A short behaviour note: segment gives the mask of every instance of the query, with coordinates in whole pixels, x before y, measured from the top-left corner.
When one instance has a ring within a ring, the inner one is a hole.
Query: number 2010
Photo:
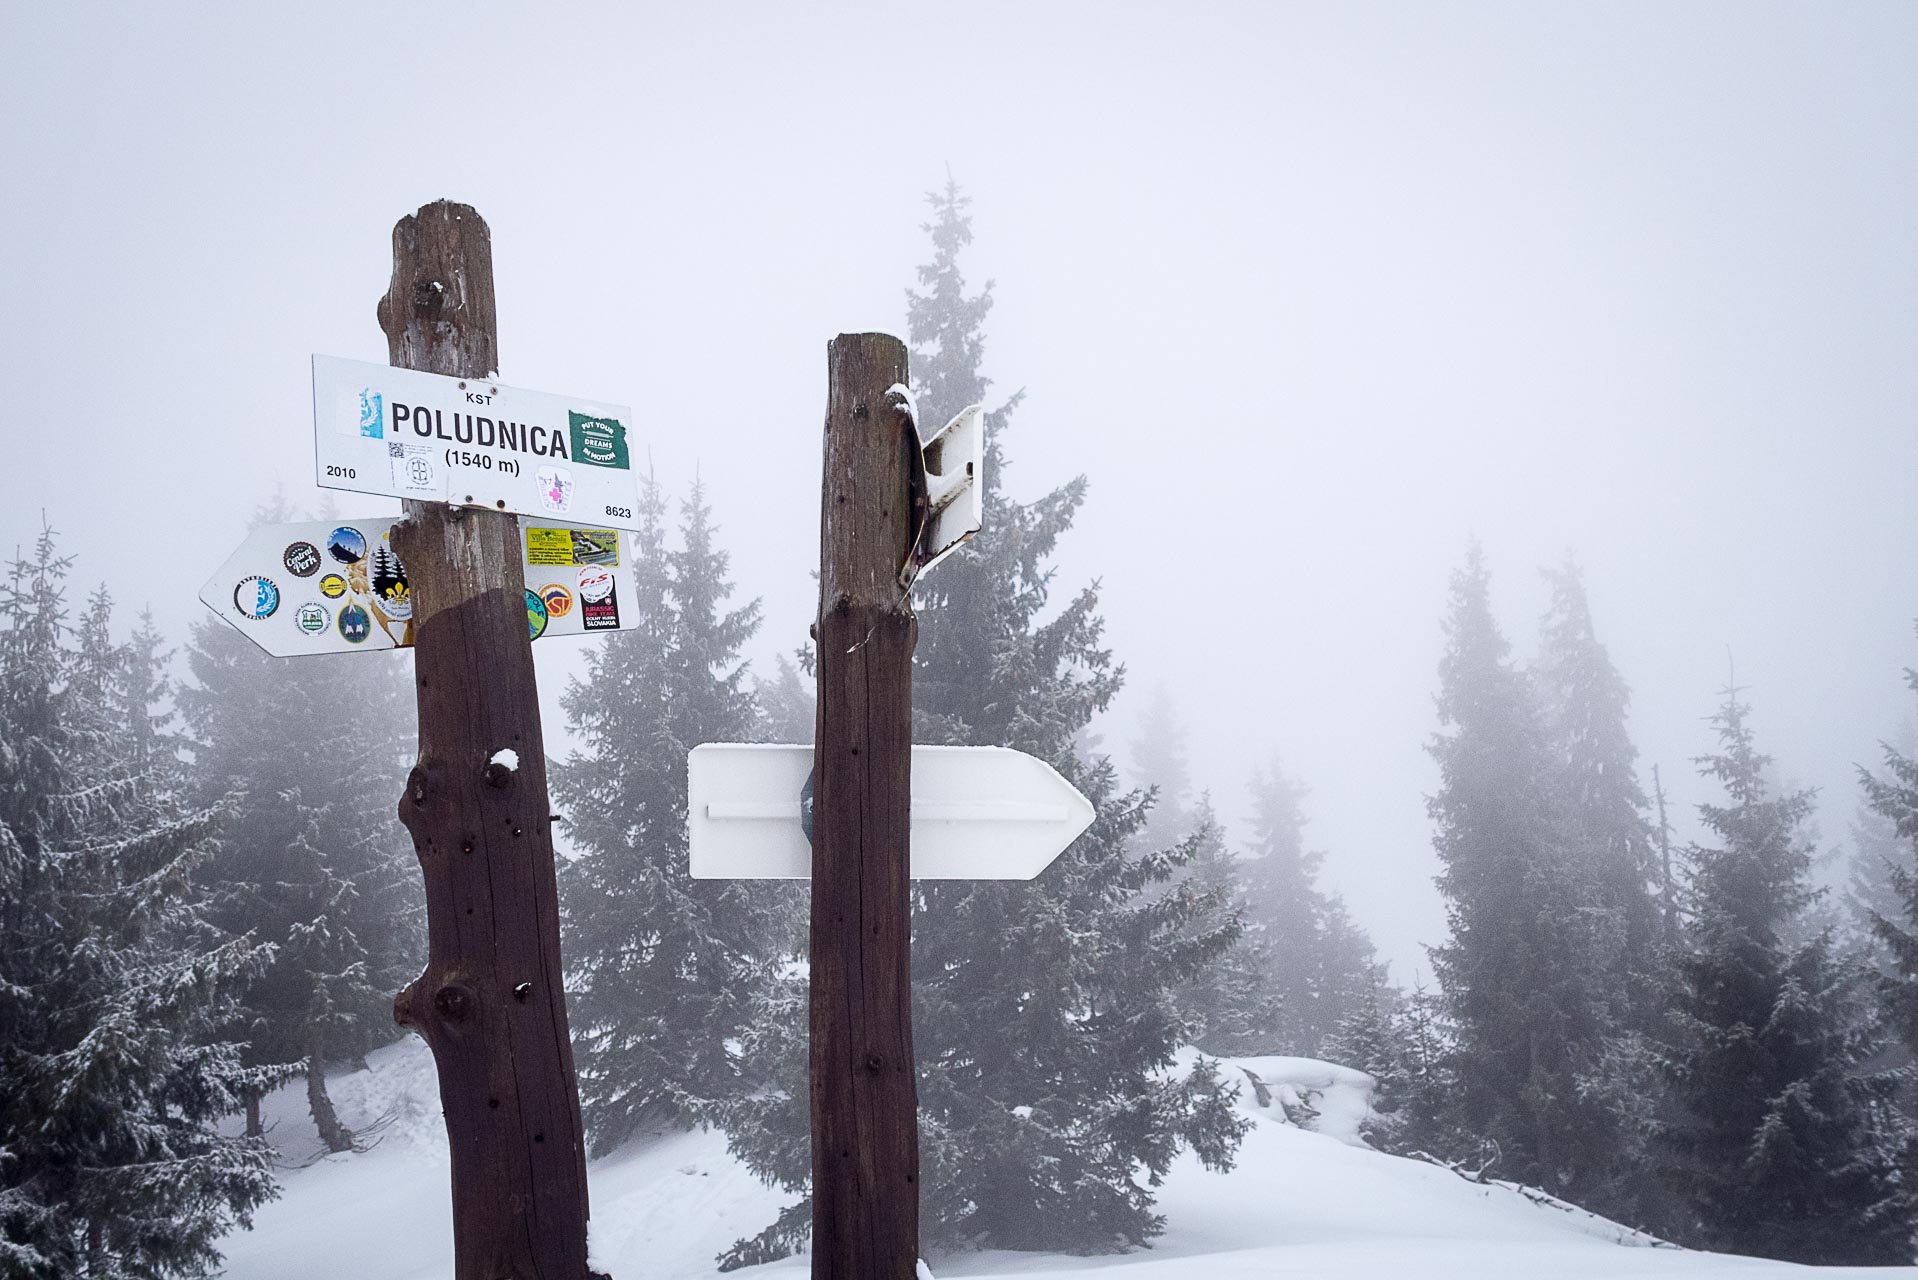
[[[356,478],[356,469],[351,467],[329,464],[326,469],[328,477],[352,479]]]

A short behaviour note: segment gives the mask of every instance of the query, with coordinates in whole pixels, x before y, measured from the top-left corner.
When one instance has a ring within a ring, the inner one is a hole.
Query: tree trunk
[[[354,1134],[341,1124],[326,1088],[324,1063],[319,1053],[314,1051],[306,1058],[306,1080],[309,1108],[320,1137],[330,1152],[339,1153],[353,1150]]]
[[[264,1134],[261,1116],[260,1096],[258,1092],[249,1091],[245,1097],[245,1117],[246,1121],[245,1136],[251,1139],[263,1138]]]

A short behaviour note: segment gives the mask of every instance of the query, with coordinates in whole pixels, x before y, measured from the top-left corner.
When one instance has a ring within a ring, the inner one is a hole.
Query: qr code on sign
[[[387,447],[389,459],[398,459],[405,456],[405,445],[395,442],[388,442]]]

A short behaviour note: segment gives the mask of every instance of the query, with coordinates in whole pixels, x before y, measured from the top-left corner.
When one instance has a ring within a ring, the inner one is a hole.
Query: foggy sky
[[[903,328],[903,290],[927,252],[922,194],[952,173],[975,198],[971,279],[997,279],[987,372],[1029,396],[1008,437],[1010,491],[1029,498],[1083,471],[1092,496],[1059,557],[1061,589],[1095,578],[1131,690],[1102,729],[1118,751],[1155,683],[1172,691],[1193,731],[1194,774],[1240,827],[1249,768],[1275,750],[1311,786],[1312,844],[1403,980],[1442,933],[1425,806],[1445,581],[1474,535],[1486,545],[1501,617],[1524,655],[1545,597],[1536,569],[1577,553],[1603,638],[1635,690],[1634,737],[1684,810],[1711,794],[1690,770],[1731,658],[1784,773],[1823,788],[1822,830],[1840,837],[1857,799],[1851,772],[1913,707],[1899,671],[1918,660],[1915,204],[1917,10],[1907,5],[1005,5],[605,9],[567,18],[490,6],[104,7],[0,5],[0,355],[8,393],[1,535],[24,546],[45,509],[86,584],[105,578],[125,610],[148,604],[176,635],[202,612],[193,594],[274,490],[313,508],[309,354],[385,359],[372,308],[387,283],[393,221],[439,196],[474,203],[494,230],[503,381],[635,405],[658,474],[676,494],[703,477],[743,594],[765,598],[756,669],[800,643],[812,610],[825,343],[837,331]],[[551,745],[564,746],[556,695],[592,641],[539,645]],[[331,494],[342,515],[393,511],[384,499]]]

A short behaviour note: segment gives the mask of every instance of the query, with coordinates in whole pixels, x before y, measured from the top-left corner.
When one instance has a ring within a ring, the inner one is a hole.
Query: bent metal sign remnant
[[[464,379],[315,354],[313,364],[317,483],[325,488],[482,507],[551,519],[634,528],[639,483],[632,465],[631,408],[505,386],[494,380]]]

